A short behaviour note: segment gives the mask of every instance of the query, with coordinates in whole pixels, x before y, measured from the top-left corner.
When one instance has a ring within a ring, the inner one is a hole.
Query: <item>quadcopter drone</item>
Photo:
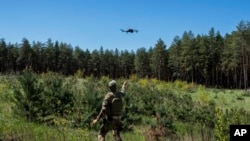
[[[132,33],[136,32],[137,34],[138,30],[129,28],[129,29],[126,30],[120,29],[122,32],[131,33]]]

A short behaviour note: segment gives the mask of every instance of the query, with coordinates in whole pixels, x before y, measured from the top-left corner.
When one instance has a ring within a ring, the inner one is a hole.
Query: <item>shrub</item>
[[[18,79],[20,86],[16,86],[14,90],[15,101],[14,101],[16,105],[16,111],[19,115],[23,116],[28,120],[33,121],[37,120],[39,111],[41,110],[40,107],[42,104],[42,88],[38,86],[38,79],[37,75],[33,74],[33,72],[26,70],[28,71],[23,72],[23,73]]]
[[[215,135],[218,141],[225,141],[229,140],[229,126],[235,124],[246,124],[248,119],[246,117],[250,116],[249,115],[246,110],[245,110],[241,108],[240,109],[236,108],[226,109],[224,113],[222,109],[216,108],[216,116],[215,131]]]
[[[250,91],[248,89],[246,92],[245,90],[242,94],[242,96],[249,97],[250,97]]]
[[[71,108],[73,104],[73,96],[68,89],[69,86],[63,84],[64,79],[58,75],[53,73],[49,73],[44,75],[40,80],[37,75],[27,69],[18,79],[20,85],[17,85],[14,90],[16,109],[17,113],[22,116],[26,117],[27,120],[41,122],[51,122],[57,116],[63,117],[71,112]]]
[[[43,89],[42,94],[43,94],[42,105],[41,117],[44,119],[48,119],[46,118],[49,117],[58,116],[63,117],[71,113],[72,112],[73,100],[74,98],[72,93],[70,90],[72,84],[70,83],[64,83],[65,81],[65,79],[59,75],[55,73],[46,73],[40,80],[40,85]]]

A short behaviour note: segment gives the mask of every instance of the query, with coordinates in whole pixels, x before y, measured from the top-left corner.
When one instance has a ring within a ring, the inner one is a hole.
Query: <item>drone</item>
[[[120,29],[122,32],[131,33],[132,33],[136,32],[137,34],[138,30],[129,28],[129,29],[126,30]]]

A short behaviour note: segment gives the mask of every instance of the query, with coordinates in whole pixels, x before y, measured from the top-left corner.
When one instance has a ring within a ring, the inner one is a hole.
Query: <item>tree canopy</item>
[[[41,73],[51,71],[60,73],[66,75],[72,75],[79,71],[85,76],[93,75],[95,77],[108,76],[112,78],[128,77],[135,74],[140,77],[151,77],[167,81],[173,81],[178,79],[197,83],[215,87],[236,88],[243,88],[247,89],[249,86],[249,79],[248,79],[250,63],[250,22],[246,21],[240,21],[236,28],[236,30],[226,34],[224,37],[212,27],[207,34],[200,34],[196,35],[191,31],[184,31],[183,35],[174,37],[172,44],[168,47],[160,37],[155,45],[147,50],[145,46],[134,51],[105,49],[101,47],[92,51],[78,47],[72,47],[70,44],[57,41],[53,42],[50,38],[46,43],[36,42],[31,42],[24,37],[21,43],[6,43],[5,38],[0,39],[0,62],[1,64],[0,73],[16,73],[20,72],[26,68],[30,68],[37,73]]]

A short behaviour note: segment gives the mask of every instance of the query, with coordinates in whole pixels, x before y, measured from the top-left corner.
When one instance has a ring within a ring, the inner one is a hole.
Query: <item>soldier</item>
[[[125,94],[125,89],[127,82],[124,82],[122,86],[121,91],[116,92],[116,82],[117,81],[113,80],[108,83],[108,86],[111,92],[108,92],[105,96],[104,100],[102,104],[102,108],[97,118],[92,121],[92,125],[94,125],[102,118],[103,118],[103,122],[100,129],[99,133],[98,138],[99,141],[105,141],[105,136],[109,130],[113,129],[113,135],[116,141],[122,141],[120,134],[122,124],[121,123],[121,114],[123,106],[122,99],[122,98]]]

